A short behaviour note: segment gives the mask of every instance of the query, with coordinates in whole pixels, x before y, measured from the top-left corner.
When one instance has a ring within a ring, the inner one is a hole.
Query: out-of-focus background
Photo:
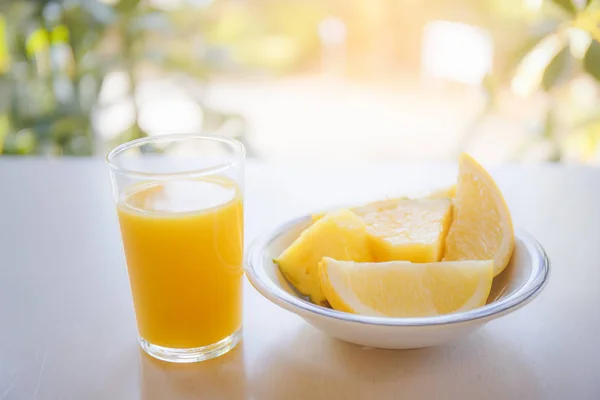
[[[465,150],[486,162],[537,161],[600,163],[600,1],[552,0],[54,0],[17,0],[0,2],[0,153],[13,155],[102,156],[119,143],[147,135],[200,132],[237,137],[247,145],[251,157],[265,160],[350,161],[449,161]]]

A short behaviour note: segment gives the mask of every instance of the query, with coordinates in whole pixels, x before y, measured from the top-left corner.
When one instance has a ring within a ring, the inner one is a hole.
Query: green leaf
[[[546,114],[542,131],[542,137],[546,138],[547,139],[552,139],[555,137],[556,131],[556,123],[553,110],[549,109]]]
[[[146,59],[152,59],[155,65],[165,71],[185,74],[198,79],[203,79],[207,78],[211,71],[209,66],[205,63],[199,61],[188,57],[184,57],[180,54],[164,54],[152,52],[148,52],[144,55]]]
[[[486,74],[482,81],[482,88],[486,97],[484,112],[487,110],[494,108],[498,100],[498,95],[500,92],[500,83],[498,79],[494,75],[490,74]]]
[[[600,81],[600,43],[594,40],[591,43],[584,57],[583,62],[584,69],[592,76],[598,81]]]
[[[120,12],[128,13],[132,11],[137,7],[140,2],[140,0],[121,0],[116,4],[115,8]]]
[[[572,57],[570,53],[569,46],[565,46],[562,50],[557,53],[547,66],[542,77],[542,86],[544,90],[549,91],[556,85],[566,81],[571,74],[572,70]]]
[[[560,7],[571,15],[576,15],[578,11],[574,4],[573,4],[571,0],[552,0],[552,2]]]
[[[516,44],[514,49],[507,57],[504,65],[496,76],[501,80],[505,81],[512,79],[516,69],[523,59],[544,39],[551,35],[556,33],[560,26],[560,21],[556,20],[546,20],[535,24],[531,29],[524,33],[525,38],[520,44]]]

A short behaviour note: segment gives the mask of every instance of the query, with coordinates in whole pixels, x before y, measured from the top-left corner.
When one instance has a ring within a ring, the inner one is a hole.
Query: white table
[[[494,173],[510,205],[516,225],[530,231],[545,246],[552,262],[552,276],[546,290],[531,305],[492,323],[463,341],[443,347],[410,351],[388,351],[363,348],[328,338],[299,318],[266,301],[248,284],[246,288],[243,344],[223,358],[192,365],[169,365],[142,354],[137,347],[134,318],[116,218],[111,199],[106,168],[101,160],[67,159],[60,160],[0,159],[0,399],[268,399],[442,399],[600,399],[600,169],[552,166],[505,167]],[[247,172],[247,241],[291,216],[337,203],[360,202],[453,181],[454,166],[331,166],[313,167],[249,164]]]

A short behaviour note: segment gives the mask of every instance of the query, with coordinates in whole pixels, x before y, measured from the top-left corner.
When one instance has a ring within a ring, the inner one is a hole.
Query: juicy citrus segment
[[[481,260],[494,259],[494,276],[502,272],[509,263],[514,247],[514,232],[510,213],[501,192],[488,172],[472,158],[466,154],[462,154],[459,161],[459,173],[456,194],[454,201],[454,218],[446,239],[445,253],[444,260],[450,261],[457,260]]]
[[[425,317],[470,310],[484,305],[491,289],[494,265],[492,260],[482,261],[463,261],[416,264],[404,261],[396,261],[380,263],[361,263],[335,260],[327,257],[322,260],[319,269],[319,274],[322,288],[331,306],[337,310],[371,316],[404,317]]]
[[[362,217],[366,214],[374,212],[382,211],[387,209],[394,208],[401,201],[407,199],[405,196],[401,198],[391,198],[383,200],[376,201],[359,206],[352,207],[350,210],[357,215]],[[319,212],[311,215],[313,222],[314,222],[325,216],[328,212]]]
[[[327,213],[328,212],[319,212],[311,215],[311,218],[313,223],[324,217]]]
[[[426,197],[431,199],[440,198],[454,198],[456,194],[456,186],[455,184],[444,188],[438,189],[428,194]]]
[[[396,207],[402,200],[417,199],[440,199],[445,198],[452,199],[456,193],[456,185],[454,184],[447,187],[440,188],[424,194],[423,196],[413,197],[402,197],[392,198],[371,202],[363,205],[350,208],[350,210],[359,216],[363,216],[368,213],[390,209]],[[311,215],[313,222],[321,218],[327,214],[326,210],[321,212],[318,212]]]
[[[442,258],[444,246],[444,239],[447,233],[451,220],[452,201],[448,199],[440,198],[438,199],[405,199],[397,200],[393,207],[365,213],[362,217],[366,224],[373,257],[377,261],[385,261],[402,260],[416,262],[431,262],[438,261]]]
[[[406,197],[402,197],[400,198],[392,198],[376,201],[360,206],[353,207],[352,210],[356,215],[363,217],[368,214],[385,211],[396,208],[403,201],[410,200]]]
[[[299,292],[310,297],[315,304],[325,304],[326,300],[321,288],[318,273],[318,263],[326,256],[342,260],[365,261],[372,261],[364,222],[349,210],[340,210],[329,214],[317,221],[303,232],[275,261],[286,278]]]

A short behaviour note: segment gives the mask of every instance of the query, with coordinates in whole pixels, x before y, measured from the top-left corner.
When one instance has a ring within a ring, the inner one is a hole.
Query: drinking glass
[[[161,360],[173,362],[195,362],[220,356],[235,347],[242,335],[243,219],[243,204],[245,149],[241,143],[231,138],[205,135],[182,134],[149,137],[128,142],[112,150],[107,157],[125,254],[138,329],[139,343],[148,354]]]

